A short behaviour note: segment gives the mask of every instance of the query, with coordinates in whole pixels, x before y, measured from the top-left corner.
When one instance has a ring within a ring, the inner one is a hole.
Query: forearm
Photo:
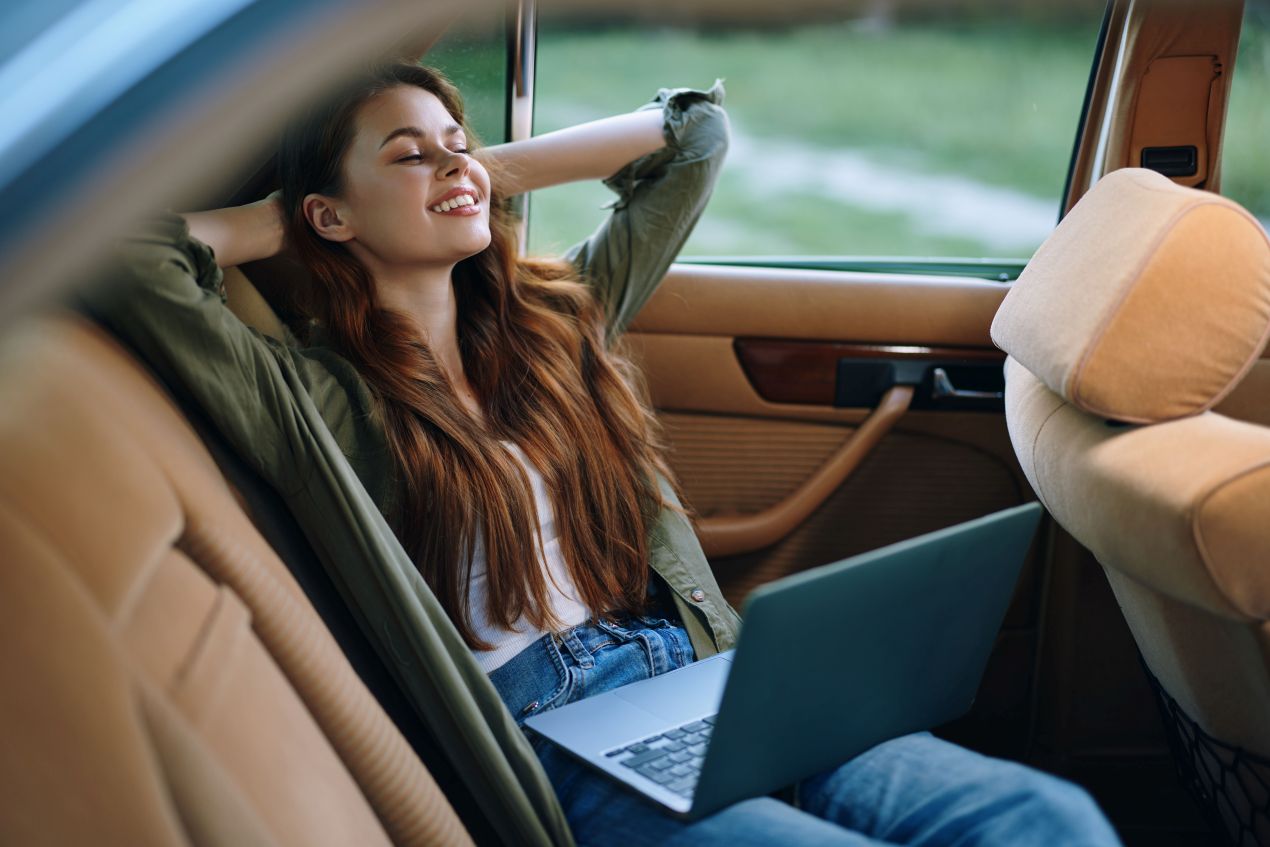
[[[524,140],[486,148],[477,152],[477,158],[492,165],[499,177],[498,187],[505,197],[572,181],[607,178],[628,163],[664,146],[663,117],[660,110],[647,109],[595,121]]]
[[[621,332],[652,294],[687,239],[706,204],[728,148],[728,120],[721,106],[724,94],[721,83],[704,92],[692,89],[662,89],[643,112],[659,115],[667,145],[630,162],[604,181],[617,196],[608,217],[589,238],[570,249],[565,256],[592,285],[605,309],[611,339]]]
[[[183,215],[188,223],[191,236],[212,248],[219,267],[229,267],[273,256],[281,250],[284,242],[284,226],[278,202],[271,197],[251,204],[202,212],[187,213]]]

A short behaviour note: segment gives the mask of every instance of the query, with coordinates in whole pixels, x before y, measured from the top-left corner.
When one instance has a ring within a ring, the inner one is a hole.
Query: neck
[[[466,385],[457,342],[457,309],[452,280],[453,265],[403,269],[374,268],[371,272],[380,306],[408,317],[419,330],[423,341],[429,348],[447,375],[456,386]]]
[[[418,328],[421,338],[456,391],[459,400],[478,420],[482,417],[480,405],[466,377],[457,341],[457,306],[453,285],[454,264],[404,267],[388,267],[368,255],[361,255],[361,259],[370,273],[380,306],[405,316]]]

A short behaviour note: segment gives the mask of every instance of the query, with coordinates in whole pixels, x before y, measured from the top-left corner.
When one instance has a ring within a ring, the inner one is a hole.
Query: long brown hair
[[[537,562],[538,522],[531,488],[522,467],[498,442],[515,442],[544,477],[553,508],[563,557],[582,601],[596,617],[642,610],[648,578],[648,532],[662,503],[657,474],[673,479],[663,459],[658,425],[634,387],[631,365],[608,347],[602,309],[567,262],[519,259],[514,229],[494,176],[490,212],[491,245],[456,266],[452,276],[458,312],[458,342],[465,373],[482,402],[487,422],[483,427],[465,409],[430,349],[406,317],[379,306],[371,276],[343,245],[320,238],[307,224],[300,203],[309,192],[338,197],[342,189],[342,161],[355,133],[357,112],[371,97],[398,86],[416,86],[434,94],[467,131],[459,92],[439,72],[410,63],[382,66],[289,128],[277,157],[290,240],[315,280],[311,291],[300,293],[307,314],[323,328],[328,344],[352,362],[375,395],[397,471],[389,522],[469,646],[481,650],[490,646],[475,636],[467,597],[471,558],[479,537],[485,548],[489,620],[507,629],[523,615],[537,628],[558,627],[550,612],[548,582]]]

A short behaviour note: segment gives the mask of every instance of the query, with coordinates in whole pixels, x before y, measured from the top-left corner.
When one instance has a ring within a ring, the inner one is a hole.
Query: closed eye
[[[424,157],[421,153],[415,153],[399,158],[397,162],[419,161],[423,161]],[[454,149],[455,154],[470,155],[470,150],[465,147]]]

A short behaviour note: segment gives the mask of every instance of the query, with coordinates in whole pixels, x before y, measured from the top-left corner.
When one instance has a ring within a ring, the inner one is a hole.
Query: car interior
[[[1246,2],[1108,2],[1101,19],[1056,228],[1018,275],[928,266],[844,269],[811,262],[679,262],[622,340],[641,372],[717,580],[733,606],[768,581],[1036,499],[1047,509],[972,710],[936,733],[975,750],[1028,763],[1079,783],[1095,797],[1127,845],[1270,845],[1270,583],[1264,573],[1270,488],[1270,245],[1264,223],[1222,193],[1223,134]],[[126,95],[153,106],[124,128],[96,180],[52,188],[30,224],[0,239],[7,321],[0,333],[0,715],[7,729],[0,761],[0,844],[569,844],[567,826],[510,808],[524,799],[493,796],[452,758],[457,743],[412,706],[279,495],[251,470],[198,409],[120,340],[62,302],[127,221],[152,208],[209,208],[259,199],[275,187],[269,139],[289,113],[358,62],[382,54],[427,56],[471,10],[385,1],[360,9],[257,2]],[[525,138],[533,130],[536,3],[517,0],[480,7],[503,22],[507,138]],[[303,268],[279,258],[225,271],[229,308],[262,334],[280,339],[296,316],[285,292]],[[84,208],[102,197],[120,198],[110,216]],[[823,15],[825,4],[796,3],[785,14]],[[674,3],[652,3],[648,15],[670,15]]]

